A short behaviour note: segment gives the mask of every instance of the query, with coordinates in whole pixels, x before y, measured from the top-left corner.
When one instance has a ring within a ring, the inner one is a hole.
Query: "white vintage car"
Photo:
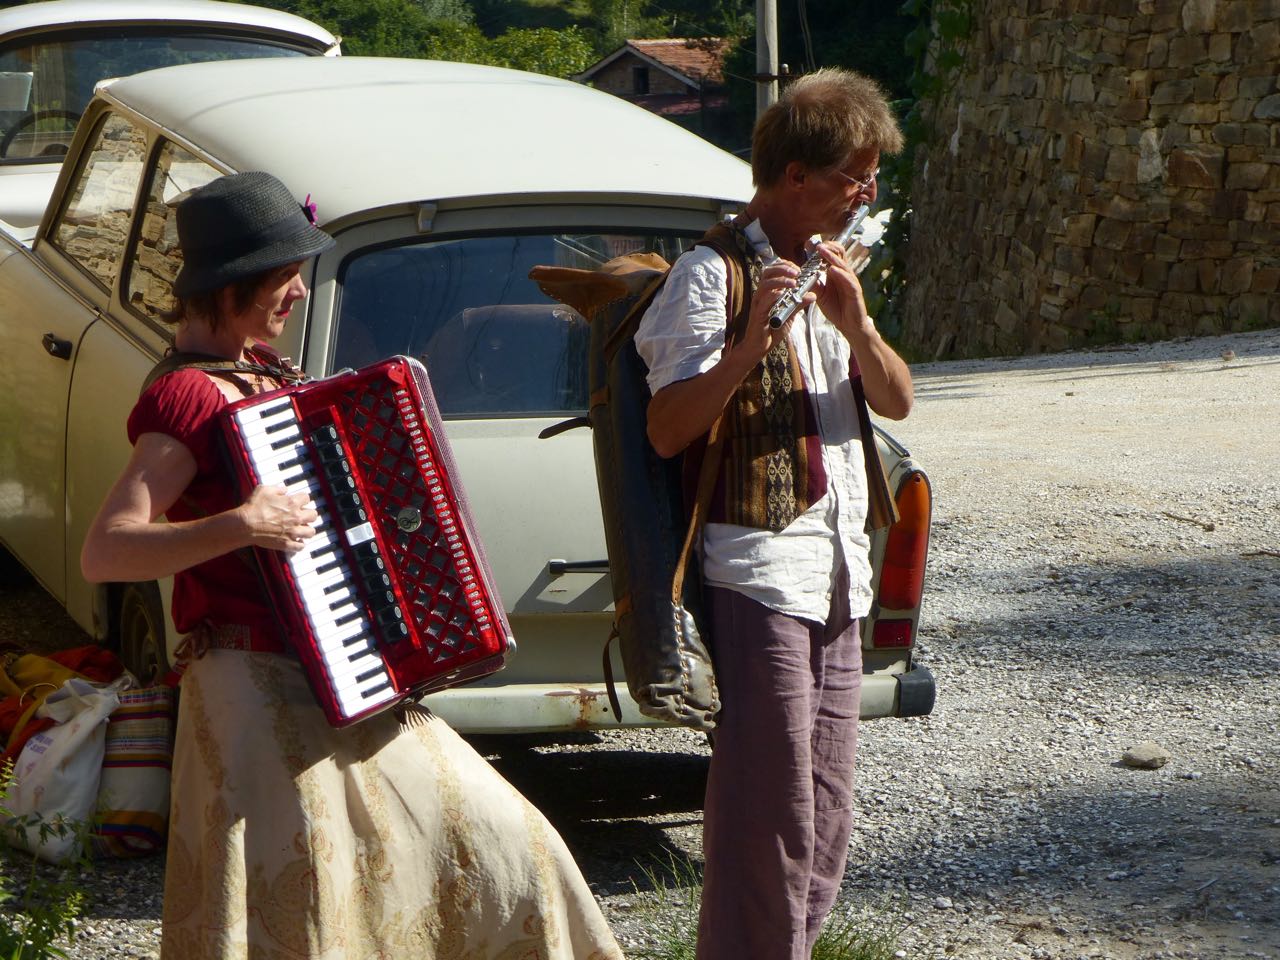
[[[171,65],[235,58],[338,55],[340,43],[330,32],[302,18],[270,9],[215,0],[56,0],[18,5],[0,11],[0,219],[17,228],[35,226],[42,215],[77,122],[100,80]]]
[[[30,243],[0,234],[0,539],[91,634],[117,645],[136,672],[151,673],[173,650],[165,584],[88,585],[79,575],[78,556],[86,528],[128,453],[124,422],[144,376],[171,342],[172,330],[159,320],[178,262],[172,201],[184,192],[228,171],[267,169],[312,203],[337,246],[306,267],[311,296],[297,306],[279,346],[315,377],[399,353],[424,359],[520,651],[505,670],[483,681],[432,696],[431,706],[463,732],[504,732],[585,728],[614,723],[604,694],[601,655],[611,624],[611,596],[589,430],[569,430],[539,440],[541,430],[586,412],[585,323],[577,313],[547,299],[526,275],[536,263],[589,268],[626,251],[659,250],[670,259],[752,194],[747,165],[676,126],[614,97],[570,82],[496,68],[409,60],[299,58],[181,65],[104,83],[85,111],[47,213]],[[929,528],[929,482],[902,447],[883,435],[880,447],[904,516],[888,537],[877,537],[878,616],[865,625],[864,716],[927,714],[933,703],[933,678],[911,662]],[[622,688],[625,724],[646,723]]]

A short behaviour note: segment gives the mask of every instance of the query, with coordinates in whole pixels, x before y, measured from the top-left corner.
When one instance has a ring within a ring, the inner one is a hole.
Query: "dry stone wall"
[[[917,158],[903,339],[926,354],[939,357],[1056,350],[1091,342],[1148,339],[1280,325],[1280,0],[978,0],[964,65],[928,119],[934,136]]]

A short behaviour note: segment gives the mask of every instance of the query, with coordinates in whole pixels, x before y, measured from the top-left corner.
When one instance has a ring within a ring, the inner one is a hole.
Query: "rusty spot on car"
[[[554,697],[568,697],[577,700],[578,719],[574,722],[574,727],[584,729],[589,727],[592,722],[592,715],[597,702],[605,694],[601,691],[597,691],[584,688],[579,688],[575,690],[561,690],[548,692],[545,696]]]

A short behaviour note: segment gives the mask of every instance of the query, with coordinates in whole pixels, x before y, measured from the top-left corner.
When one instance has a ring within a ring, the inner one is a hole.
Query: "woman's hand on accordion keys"
[[[307,494],[288,494],[283,487],[258,485],[239,509],[247,529],[250,545],[292,553],[301,550],[306,540],[315,535],[314,523],[319,517],[314,505]]]

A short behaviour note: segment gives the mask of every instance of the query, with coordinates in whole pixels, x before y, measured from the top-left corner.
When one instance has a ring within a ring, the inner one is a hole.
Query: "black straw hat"
[[[197,189],[179,203],[176,211],[178,236],[184,262],[174,283],[174,292],[180,299],[206,293],[285,264],[308,259],[334,246],[334,239],[317,227],[283,183],[266,172],[245,172],[221,177]]]

